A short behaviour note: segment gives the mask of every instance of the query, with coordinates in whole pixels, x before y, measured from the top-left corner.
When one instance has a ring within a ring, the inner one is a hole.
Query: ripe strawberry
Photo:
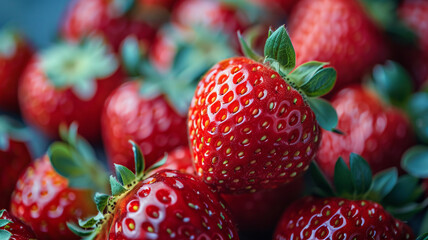
[[[104,36],[113,47],[115,51],[118,51],[123,40],[129,35],[135,35],[141,44],[146,46],[148,50],[153,38],[155,31],[151,26],[144,21],[138,21],[126,16],[124,14],[132,9],[126,9],[130,6],[119,6],[116,2],[111,0],[75,0],[70,6],[63,22],[61,31],[65,39],[73,42],[77,42],[93,33]]]
[[[358,85],[341,90],[338,94],[333,97],[332,104],[336,109],[339,119],[338,128],[345,134],[341,135],[323,131],[323,136],[316,160],[327,176],[332,177],[335,163],[334,158],[343,157],[346,163],[350,163],[348,157],[351,152],[357,153],[362,156],[367,160],[374,172],[378,172],[389,167],[395,167],[400,168],[400,163],[401,157],[405,151],[415,143],[415,137],[409,119],[402,110],[388,102],[387,96],[378,91],[364,87]],[[389,61],[383,68],[376,67],[377,71],[381,69],[385,72],[389,71],[395,72],[394,68],[399,66]],[[402,87],[398,82],[394,82],[391,76],[387,73],[384,81],[389,81],[396,85],[398,91],[404,92],[409,88]],[[401,80],[405,80],[406,76],[398,76]],[[383,90],[387,87],[381,87]],[[402,102],[406,102],[405,98]]]
[[[13,30],[3,29],[0,33],[0,109],[18,112],[18,100],[17,96],[18,88],[18,81],[32,54],[32,51],[29,45],[19,33]]]
[[[371,201],[363,200],[350,200],[342,198],[318,198],[308,197],[297,201],[288,208],[284,213],[275,233],[274,239],[279,240],[294,239],[298,238],[303,239],[392,239],[401,240],[414,239],[414,236],[409,227],[389,214],[380,204]]]
[[[12,196],[11,213],[21,219],[33,229],[39,239],[77,239],[75,235],[67,228],[66,224],[71,221],[74,222],[81,218],[90,216],[96,212],[96,207],[91,200],[94,193],[94,189],[104,189],[105,174],[98,165],[94,163],[92,151],[84,140],[76,137],[76,130],[74,129],[68,137],[69,139],[67,144],[61,142],[52,144],[47,154],[30,165],[18,181]],[[85,179],[83,173],[91,173],[89,180]],[[73,176],[66,178],[58,173]]]
[[[336,91],[349,84],[361,81],[363,75],[376,64],[385,61],[387,56],[386,44],[380,31],[370,19],[362,7],[357,0],[302,0],[297,3],[290,16],[289,29],[291,38],[295,47],[298,64],[312,60],[328,62],[337,70],[338,78],[335,88]]]
[[[294,51],[285,29],[283,26],[271,34],[266,43],[264,64],[242,57],[237,57],[224,60],[217,64],[203,76],[196,90],[189,112],[189,133],[197,174],[208,184],[225,193],[240,192],[253,192],[265,188],[272,188],[291,181],[307,169],[318,148],[320,137],[320,131],[315,116],[315,111],[322,105],[322,111],[332,119],[333,124],[323,125],[330,130],[334,127],[334,113],[330,107],[323,108],[329,103],[312,97],[324,95],[333,87],[336,72],[331,68],[323,68],[325,64],[317,62],[310,62],[289,73],[294,68],[295,58]],[[260,60],[253,52],[247,53]],[[248,50],[248,46],[244,46],[244,50]],[[315,85],[322,86],[318,89]]]
[[[141,93],[147,84],[136,81],[125,83],[112,93],[106,102],[102,117],[103,138],[110,164],[113,168],[113,164],[121,164],[133,170],[133,155],[128,142],[130,139],[136,142],[141,148],[146,160],[146,164],[149,166],[156,162],[164,153],[172,150],[179,146],[187,145],[186,120],[185,116],[178,113],[163,94],[148,96]]]
[[[58,128],[61,123],[69,124],[75,120],[81,127],[79,133],[92,141],[98,140],[100,132],[100,124],[99,120],[105,100],[114,89],[121,84],[124,78],[115,56],[111,53],[106,45],[99,39],[89,39],[79,45],[66,43],[59,44],[37,55],[32,61],[24,73],[19,86],[19,97],[22,113],[25,120],[52,137],[57,137]]]
[[[410,228],[396,217],[408,218],[415,214],[422,209],[419,204],[412,201],[420,197],[420,190],[417,184],[418,180],[409,176],[398,177],[397,168],[389,169],[372,177],[372,173],[367,161],[355,154],[350,154],[350,169],[341,158],[336,162],[334,180],[335,188],[333,188],[323,176],[316,164],[312,165],[311,171],[318,193],[323,197],[308,197],[295,201],[283,214],[281,220],[276,229],[273,240],[284,239],[391,239],[402,240],[415,238]],[[386,206],[382,206],[380,202]]]
[[[69,226],[77,233],[82,233],[93,238],[113,239],[160,239],[164,240],[171,239],[239,239],[228,210],[222,202],[219,195],[202,182],[191,175],[177,171],[165,170],[149,175],[152,169],[145,170],[145,166],[140,152],[137,145],[133,142],[133,148],[136,158],[135,175],[129,169],[116,164],[117,179],[111,176],[110,180],[112,187],[113,196],[97,194],[96,199],[100,213],[104,213],[86,221],[80,225],[86,229],[82,232],[74,225]],[[91,234],[86,230],[96,227]]]
[[[12,240],[36,240],[36,237],[32,229],[25,224],[17,218],[10,214],[5,210],[3,209],[4,210],[0,210],[0,233],[1,239]]]
[[[2,167],[0,170],[0,197],[0,209],[3,208],[8,209],[10,205],[10,197],[15,186],[16,182],[21,174],[30,163],[32,159],[25,142],[25,136],[26,131],[16,123],[10,119],[5,117],[0,117],[0,164]]]
[[[183,146],[175,149],[167,154],[167,158],[165,163],[163,165],[156,169],[156,171],[160,171],[166,169],[175,170],[192,175],[196,175],[190,150],[188,146]]]

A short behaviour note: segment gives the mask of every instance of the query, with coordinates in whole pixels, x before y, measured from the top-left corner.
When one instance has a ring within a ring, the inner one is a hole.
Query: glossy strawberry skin
[[[387,55],[386,44],[380,32],[375,26],[364,12],[358,1],[350,0],[302,0],[297,3],[290,17],[290,21],[288,27],[291,39],[296,52],[296,57],[297,65],[310,61],[315,61],[328,62],[337,70],[337,79],[335,87],[333,91],[337,91],[349,84],[353,83],[360,82],[364,74],[372,68],[376,63],[380,63],[386,60]]]
[[[88,190],[82,190],[72,189],[68,187],[68,180],[56,173],[51,165],[48,157],[44,156],[33,163],[27,169],[17,182],[15,190],[12,196],[11,211],[16,216],[31,227],[39,239],[79,239],[67,228],[66,223],[70,221],[77,222],[77,219],[83,219],[95,214],[97,210],[95,205],[92,201],[93,192]]]
[[[39,58],[35,57],[30,63],[28,67],[24,73],[19,86],[19,97],[22,114],[25,120],[36,127],[49,136],[54,138],[58,138],[58,129],[61,123],[71,124],[73,122],[77,122],[80,134],[90,141],[97,141],[100,137],[100,118],[104,102],[112,91],[121,84],[125,77],[120,69],[116,70],[113,74],[106,78],[97,80],[96,93],[90,100],[83,100],[76,96],[71,89],[59,89],[55,88],[41,68]]]
[[[232,213],[232,216],[237,225],[238,229],[241,231],[255,232],[272,231],[278,222],[282,214],[288,205],[300,197],[304,188],[302,176],[301,177],[283,186],[281,186],[275,189],[269,189],[260,191],[255,193],[237,194],[221,194],[222,197],[229,207]]]
[[[174,170],[178,170],[178,171],[196,176],[196,172],[194,167],[192,158],[190,150],[188,146],[183,146],[175,149],[169,152],[168,151],[166,162],[160,167],[156,169],[156,171],[160,171],[166,169]]]
[[[177,113],[162,95],[152,98],[142,96],[139,92],[141,85],[138,81],[125,83],[113,92],[106,102],[103,112],[102,119],[103,138],[110,164],[113,168],[113,163],[124,165],[130,169],[134,169],[133,151],[129,146],[129,140],[135,141],[140,147],[144,155],[147,166],[151,165],[167,152],[172,150],[179,146],[187,145],[186,118]]]
[[[176,171],[165,170],[155,174],[143,181],[139,183],[121,199],[117,203],[113,221],[110,231],[109,240],[124,239],[160,239],[164,240],[171,239],[238,239],[237,232],[233,223],[229,212],[220,198],[218,194],[193,176]]]
[[[345,239],[354,239],[358,240],[371,239],[394,239],[399,240],[414,239],[414,236],[409,227],[399,220],[395,219],[378,204],[374,202],[362,200],[350,200],[339,198],[333,198],[319,199],[311,197],[306,197],[295,202],[285,211],[276,229],[273,240],[310,239],[330,239],[334,240]]]
[[[153,38],[155,31],[150,25],[142,21],[138,21],[128,18],[120,16],[118,10],[115,10],[111,0],[75,0],[69,9],[65,19],[62,24],[62,34],[66,40],[77,42],[89,34],[94,33],[103,35],[110,43],[116,51],[118,51],[123,40],[129,35],[134,35],[140,40],[141,44],[148,48],[153,40]]]
[[[247,58],[238,57],[221,61],[208,71],[199,83],[190,107],[188,127],[195,165],[198,175],[208,184],[225,193],[240,192],[253,192],[265,188],[272,188],[291,181],[307,169],[318,148],[320,137],[320,131],[313,112],[300,94],[286,83],[276,72],[265,66]]]
[[[6,211],[4,211],[0,218],[1,219],[5,219],[11,221],[11,223],[7,223],[7,227],[0,227],[0,231],[2,229],[6,230],[12,234],[10,240],[33,240],[37,239],[33,231],[29,226],[25,224],[20,220]]]
[[[0,164],[2,167],[0,170],[0,196],[2,196],[0,199],[0,209],[8,209],[10,205],[10,198],[16,184],[16,182],[21,174],[31,162],[32,160],[30,153],[25,143],[20,141],[9,139],[9,145],[8,149],[4,151],[0,149]]]
[[[344,132],[344,136],[330,132],[323,131],[323,138],[316,159],[322,169],[329,177],[333,177],[335,161],[341,156],[349,165],[349,156],[351,152],[361,155],[371,166],[374,173],[390,167],[395,167],[400,168],[400,160],[403,153],[411,146],[415,143],[415,138],[408,119],[402,111],[396,108],[387,106],[383,104],[378,96],[371,90],[358,86],[353,86],[342,90],[333,98],[332,103],[338,114],[339,120],[337,128]]]
[[[28,63],[32,56],[33,52],[31,48],[27,42],[24,39],[20,38],[15,41],[16,46],[14,54],[11,56],[3,56],[0,52],[0,108],[4,110],[18,112],[19,110],[18,97],[18,83],[21,75]]]

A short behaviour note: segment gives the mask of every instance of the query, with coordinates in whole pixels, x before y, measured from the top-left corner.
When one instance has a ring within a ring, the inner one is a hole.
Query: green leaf
[[[415,132],[420,140],[426,144],[428,144],[428,92],[419,92],[414,94],[413,94],[409,101],[407,105],[407,112],[409,113]]]
[[[1,229],[0,230],[0,240],[9,240],[12,236],[12,234],[8,231]]]
[[[4,132],[0,132],[0,150],[5,151],[7,151],[9,148],[9,139],[8,134]]]
[[[130,184],[134,181],[136,177],[132,171],[127,168],[123,166],[118,164],[114,164],[116,172],[119,172],[118,177],[120,176],[122,183],[126,186]]]
[[[415,146],[406,151],[402,159],[401,165],[404,170],[410,174],[416,177],[423,178],[428,178],[428,146],[418,145],[420,146]]]
[[[416,203],[418,202],[413,202],[407,203],[403,205],[390,207],[388,205],[386,208],[387,211],[391,213],[394,217],[404,221],[408,221],[409,220],[428,206],[428,198],[423,201],[424,202]]]
[[[78,236],[82,237],[86,237],[91,235],[93,233],[93,229],[87,230],[80,227],[76,224],[75,223],[67,222],[67,226],[72,232]]]
[[[249,46],[244,38],[241,34],[239,30],[238,33],[238,38],[241,46],[241,50],[242,50],[245,56],[256,61],[258,61],[263,58],[263,57],[259,55]]]
[[[118,11],[119,15],[124,15],[128,13],[128,12],[132,10],[135,4],[135,0],[114,0],[112,1],[113,7],[114,9]]]
[[[145,170],[145,161],[140,148],[134,141],[130,140],[129,141],[132,146],[132,150],[134,155],[135,167],[135,174],[136,176],[140,176]]]
[[[7,219],[0,219],[0,228],[5,226],[10,223],[14,223],[13,222]]]
[[[310,167],[310,173],[313,180],[313,181],[318,188],[319,189],[319,193],[322,194],[322,197],[335,196],[334,190],[333,189],[331,185],[326,178],[318,166],[315,161],[312,161]]]
[[[386,205],[397,206],[403,206],[410,202],[414,201],[419,197],[422,192],[418,184],[419,180],[418,178],[408,175],[402,175],[398,180],[396,184],[390,193],[385,197],[383,201]]]
[[[83,227],[84,228],[90,228],[94,227],[94,226],[97,222],[97,220],[93,217],[85,220],[80,220],[80,219],[78,220],[79,224],[79,226]]]
[[[354,183],[355,190],[357,195],[360,195],[365,193],[369,190],[372,183],[372,172],[370,167],[366,160],[364,159],[360,156],[354,153],[350,153],[350,167],[352,176],[352,180]]]
[[[110,196],[106,194],[96,192],[94,197],[94,201],[99,212],[103,212],[105,208],[108,204],[109,198]]]
[[[316,119],[319,125],[324,129],[329,131],[333,131],[337,125],[338,123],[338,118],[336,110],[335,110],[329,102],[323,99],[315,98],[308,98],[307,101],[314,113],[315,113]]]
[[[422,219],[419,231],[419,234],[424,236],[427,237],[428,237],[428,211],[426,212],[425,213],[423,219]],[[426,239],[428,240],[428,238]]]
[[[397,182],[398,178],[398,173],[396,168],[392,168],[380,172],[376,174],[373,178],[373,180],[369,194],[371,200],[373,200],[377,202],[381,202],[383,198],[389,194],[392,190]]]
[[[309,97],[317,97],[322,96],[326,94],[332,90],[335,84],[337,74],[335,69],[333,68],[324,68],[315,73],[315,74],[310,80],[305,83],[306,84],[301,85],[299,89],[303,90],[305,94]]]
[[[428,240],[428,233],[425,233],[423,234],[419,236],[418,236],[416,240]]]
[[[413,90],[413,86],[411,77],[403,67],[397,63],[392,61],[388,61],[383,65],[376,65],[373,70],[372,77],[373,85],[377,92],[382,96],[383,100],[389,103],[399,107],[403,106],[403,105],[411,95]]]
[[[47,152],[52,165],[56,172],[63,176],[67,178],[75,178],[83,176],[85,173],[85,169],[83,165],[77,159],[73,154],[71,149],[67,144],[60,142],[54,142],[49,148]]]
[[[0,216],[1,218],[6,210],[5,209],[1,209],[0,212]]]
[[[320,62],[316,61],[311,61],[303,64],[299,66],[289,74],[289,78],[299,87],[303,85],[309,81],[315,74],[317,72],[329,63]]]
[[[110,181],[111,191],[113,195],[114,196],[119,195],[125,192],[126,190],[118,181],[115,177],[111,176],[110,177]]]
[[[342,157],[338,157],[340,158],[336,161],[334,175],[334,183],[337,193],[341,196],[347,197],[352,195],[354,192],[354,183],[353,183],[350,170],[344,161]]]
[[[266,59],[274,59],[285,69],[287,73],[291,72],[294,68],[296,63],[296,57],[294,49],[289,36],[284,26],[281,26],[269,36],[267,40],[265,45],[264,52]]]
[[[137,76],[139,73],[139,66],[141,62],[142,58],[142,54],[138,40],[134,35],[131,35],[126,38],[123,42],[120,49],[121,53],[121,57],[124,65],[127,72],[130,76]]]

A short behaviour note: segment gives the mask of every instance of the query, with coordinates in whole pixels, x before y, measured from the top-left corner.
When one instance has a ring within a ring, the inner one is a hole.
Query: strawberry
[[[75,43],[93,33],[104,36],[117,52],[118,51],[123,40],[129,35],[133,35],[137,37],[141,44],[145,46],[148,50],[153,39],[155,31],[149,24],[144,21],[138,21],[125,16],[128,11],[132,10],[132,4],[128,5],[126,0],[121,2],[125,5],[120,5],[120,1],[110,0],[75,0],[70,6],[63,22],[61,31],[64,38]]]
[[[105,191],[105,187],[106,175],[94,161],[93,150],[89,147],[88,143],[76,135],[76,128],[70,128],[67,143],[59,142],[52,144],[47,154],[37,160],[28,167],[23,175],[19,178],[12,196],[11,210],[13,214],[22,220],[32,228],[39,239],[78,239],[66,226],[67,222],[72,222],[78,219],[90,216],[96,212],[96,207],[91,200],[94,193],[94,189]],[[89,174],[89,180],[83,177],[84,173]],[[67,178],[58,173],[71,176]]]
[[[185,116],[178,113],[164,95],[146,96],[141,93],[146,84],[136,81],[125,83],[112,93],[106,102],[102,117],[103,139],[109,158],[110,164],[113,168],[113,163],[120,164],[132,169],[133,165],[132,151],[129,147],[128,139],[131,139],[139,144],[146,159],[146,164],[149,166],[156,162],[166,152],[187,144],[187,138],[185,126],[186,122]]]
[[[395,167],[400,168],[400,159],[404,152],[415,143],[415,138],[410,121],[403,110],[393,105],[394,101],[388,101],[388,96],[381,91],[389,88],[382,85],[374,89],[358,85],[343,89],[333,97],[332,104],[335,108],[339,116],[338,129],[342,130],[344,135],[332,134],[323,130],[323,138],[316,158],[318,163],[328,177],[332,177],[335,163],[332,159],[336,159],[340,156],[344,157],[345,162],[350,163],[347,157],[352,152],[359,154],[365,158],[369,163],[374,172],[380,171],[389,167]],[[401,74],[395,77],[391,75],[403,70],[397,63],[389,62],[385,65],[376,67],[374,73],[374,78],[383,78],[378,80],[385,81],[402,93],[407,92],[410,96],[411,88],[402,85],[404,81],[410,82],[410,77]],[[406,97],[399,102],[407,102]],[[400,82],[394,81],[396,77]]]
[[[265,188],[273,188],[291,181],[304,172],[317,151],[321,135],[315,115],[326,114],[326,122],[319,121],[327,129],[335,128],[335,112],[327,102],[314,97],[324,95],[332,88],[335,80],[335,71],[331,68],[324,68],[325,64],[318,62],[311,62],[303,65],[291,72],[294,68],[295,58],[294,51],[285,28],[283,26],[270,34],[265,46],[265,58],[259,57],[244,44],[244,51],[255,59],[265,59],[264,64],[245,57],[236,57],[221,61],[214,66],[204,75],[199,83],[190,107],[188,124],[190,140],[197,174],[207,183],[223,193],[253,192]]]
[[[337,70],[338,79],[334,90],[339,90],[349,84],[361,81],[363,74],[368,71],[376,64],[386,60],[387,55],[386,44],[381,31],[376,27],[374,23],[368,16],[357,0],[303,0],[298,2],[293,10],[289,19],[289,25],[290,36],[295,47],[298,64],[311,60],[323,61],[328,62]]]
[[[191,175],[177,171],[165,170],[150,175],[151,168],[146,170],[141,153],[137,145],[133,142],[133,147],[135,158],[135,174],[128,169],[120,165],[116,165],[117,179],[111,176],[110,180],[113,196],[97,194],[95,200],[101,213],[93,218],[81,222],[81,229],[71,223],[69,227],[82,236],[99,239],[160,239],[164,240],[171,239],[239,239],[229,212],[216,192],[211,189],[201,181]],[[158,162],[153,168],[159,164]]]
[[[20,175],[31,162],[32,160],[30,153],[25,142],[26,130],[13,120],[2,116],[0,119],[0,163],[2,167],[0,170],[0,197],[0,208],[9,208],[10,204],[10,197],[13,191],[15,185]]]
[[[18,112],[18,100],[17,96],[18,86],[18,81],[32,54],[32,49],[22,36],[16,31],[9,29],[4,29],[0,31],[0,108],[4,110],[14,111]]]
[[[409,227],[402,222],[394,218],[379,204],[371,201],[363,200],[351,200],[340,198],[318,198],[308,197],[297,201],[288,208],[284,213],[275,233],[274,240],[299,238],[304,239],[392,239],[401,240],[414,239],[414,236]]]
[[[123,82],[124,76],[116,58],[99,38],[94,38],[80,44],[62,43],[44,51],[34,57],[24,73],[19,86],[19,98],[23,116],[26,121],[40,129],[51,137],[57,137],[58,128],[61,123],[69,124],[75,120],[81,127],[79,133],[92,141],[98,140],[100,132],[100,124],[99,120],[105,100],[112,91]]]
[[[25,224],[17,218],[10,214],[6,210],[2,209],[4,210],[0,210],[0,233],[1,239],[9,240],[36,240],[36,237],[32,229]]]
[[[175,149],[171,151],[167,154],[166,162],[163,165],[156,169],[156,171],[160,171],[164,169],[177,170],[181,172],[190,174],[196,176],[192,158],[190,150],[188,146],[183,146]]]
[[[415,203],[414,200],[419,198],[421,193],[416,178],[405,176],[398,178],[397,168],[392,168],[384,171],[372,177],[372,172],[367,162],[360,156],[356,154],[350,154],[350,169],[340,157],[335,166],[334,183],[335,187],[331,186],[322,174],[316,164],[312,165],[311,171],[314,182],[317,187],[318,197],[309,196],[298,200],[288,207],[282,216],[274,235],[274,240],[285,239],[393,239],[399,240],[415,239],[412,230],[398,218],[409,218],[422,209],[425,203]]]

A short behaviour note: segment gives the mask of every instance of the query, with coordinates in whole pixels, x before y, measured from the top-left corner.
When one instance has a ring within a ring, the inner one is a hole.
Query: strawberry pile
[[[0,240],[148,239],[247,240],[265,239],[282,240],[310,239],[349,240],[383,239],[406,240],[428,240],[428,1],[422,0],[80,0],[71,0],[59,23],[56,38],[48,48],[39,49],[22,33],[11,27],[0,29],[0,200]]]

